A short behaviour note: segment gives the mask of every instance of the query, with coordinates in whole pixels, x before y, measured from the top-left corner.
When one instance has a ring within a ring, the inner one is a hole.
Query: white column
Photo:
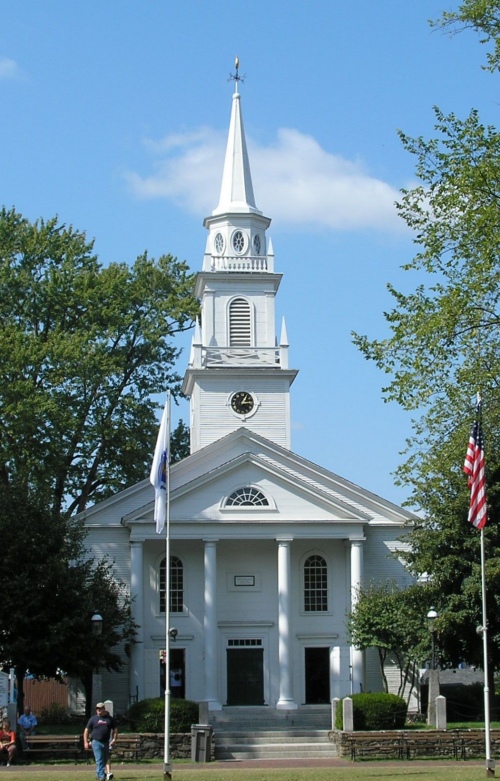
[[[291,601],[291,581],[290,548],[291,539],[278,539],[278,630],[279,636],[278,640],[279,662],[279,697],[276,707],[280,709],[294,709],[298,707],[293,699],[292,688],[292,658],[290,621]]]
[[[217,540],[206,540],[204,551],[204,647],[205,697],[209,710],[218,710],[223,709],[218,697],[218,636],[217,613],[217,550],[216,546]]]
[[[137,626],[136,643],[132,644],[131,649],[130,680],[130,692],[132,697],[138,696],[139,701],[144,698],[144,612],[143,552],[143,543],[134,541],[130,543],[131,553],[131,566],[130,587],[132,600],[131,607],[133,620]]]
[[[351,567],[351,610],[354,608],[358,597],[358,591],[363,581],[363,541],[359,540],[353,540],[350,547]],[[352,693],[358,693],[364,690],[364,652],[352,646],[351,651],[352,681]]]

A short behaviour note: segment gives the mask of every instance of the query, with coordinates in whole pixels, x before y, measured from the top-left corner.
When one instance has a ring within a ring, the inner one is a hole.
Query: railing
[[[210,348],[202,348],[202,367],[207,367],[235,365],[257,366],[262,364],[280,366],[281,360],[281,349],[278,347],[232,348],[228,348],[208,347]]]
[[[211,255],[211,271],[244,272],[261,272],[270,270],[267,256],[217,256]]]

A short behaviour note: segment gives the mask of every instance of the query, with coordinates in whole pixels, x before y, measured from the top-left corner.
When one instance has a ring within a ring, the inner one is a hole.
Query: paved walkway
[[[216,761],[208,763],[187,763],[173,764],[173,774],[177,775],[187,771],[201,770],[205,772],[210,771],[219,772],[227,770],[232,770],[252,768],[280,768],[287,769],[291,768],[352,767],[410,767],[415,768],[421,766],[428,768],[433,766],[440,767],[485,767],[485,759],[471,760],[462,763],[452,759],[434,760],[425,759],[421,760],[395,760],[389,761],[379,760],[354,763],[349,760],[334,758],[305,759],[246,760],[240,761],[236,760]],[[38,771],[42,769],[50,769],[56,775],[60,773],[68,773],[88,767],[90,772],[91,766],[70,764],[64,765],[32,764],[23,768],[23,772]],[[118,781],[120,770],[133,769],[139,769],[157,770],[160,775],[163,771],[163,763],[122,763],[113,763],[112,769]]]

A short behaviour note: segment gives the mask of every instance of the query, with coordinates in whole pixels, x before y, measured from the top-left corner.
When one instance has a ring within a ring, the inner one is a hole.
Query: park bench
[[[384,732],[358,731],[349,734],[348,739],[350,750],[350,756],[353,761],[362,757],[377,758],[393,758],[402,759],[404,750],[403,734],[399,732]]]
[[[417,756],[425,756],[429,757],[444,756],[453,756],[456,760],[462,757],[462,740],[460,732],[456,730],[449,731],[423,730],[417,731],[408,731],[403,734],[403,754],[406,759],[410,759]]]
[[[461,747],[460,758],[464,760],[472,756],[477,757],[485,754],[485,729],[460,729],[461,743]],[[492,738],[492,748],[495,748],[495,743],[499,743]]]
[[[37,735],[28,737],[27,748],[24,752],[24,758],[29,762],[43,756],[48,759],[65,758],[73,758],[76,765],[82,755],[83,749],[83,742],[82,735],[67,736],[51,735]]]
[[[140,752],[142,744],[142,739],[140,734],[132,734],[122,733],[124,734],[119,734],[113,748],[112,756],[122,759],[133,759],[134,761],[138,761],[140,757]]]

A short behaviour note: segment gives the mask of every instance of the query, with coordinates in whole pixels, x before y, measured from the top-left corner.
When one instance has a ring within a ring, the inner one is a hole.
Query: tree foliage
[[[453,33],[471,29],[483,36],[479,39],[482,44],[493,44],[493,52],[487,53],[487,69],[494,72],[500,68],[500,3],[496,0],[464,0],[456,11],[444,11],[440,19],[431,23],[435,27],[446,29]]]
[[[2,544],[0,571],[4,586],[0,609],[0,663],[8,668],[13,667],[17,678],[19,707],[22,712],[23,682],[27,672],[36,677],[59,677],[66,673],[78,677],[87,685],[95,665],[114,671],[122,668],[123,660],[120,651],[127,653],[135,637],[135,627],[131,615],[130,596],[123,583],[113,577],[111,562],[105,559],[96,562],[87,558],[84,546],[85,532],[82,526],[73,520],[51,512],[37,495],[0,485],[0,537]],[[91,617],[97,606],[103,618],[103,634],[97,645],[91,633]]]
[[[362,650],[373,648],[377,650],[384,690],[389,693],[389,686],[386,674],[386,665],[395,663],[399,672],[398,695],[409,698],[416,679],[418,667],[430,656],[429,634],[426,630],[425,620],[432,598],[429,588],[416,585],[403,589],[399,588],[392,582],[381,584],[373,584],[359,590],[355,607],[349,615],[349,629],[351,640],[354,646]]]
[[[192,295],[193,280],[185,264],[166,254],[156,261],[143,254],[132,264],[112,263],[104,268],[98,261],[85,234],[58,223],[57,218],[32,223],[14,211],[0,210],[0,428],[0,479],[4,485],[25,485],[35,489],[54,511],[82,511],[87,505],[143,478],[147,473],[158,426],[151,394],[179,391],[179,378],[173,368],[180,351],[172,343],[172,336],[192,326],[199,305]]]
[[[410,548],[399,552],[416,578],[425,574],[435,594],[433,598],[439,617],[439,646],[443,663],[455,664],[462,660],[481,665],[483,647],[475,629],[481,623],[480,534],[467,522],[468,490],[462,470],[477,390],[483,397],[483,427],[486,437],[486,478],[488,489],[489,523],[485,530],[488,624],[492,667],[500,668],[500,602],[499,598],[500,542],[497,522],[500,496],[500,134],[494,126],[484,125],[475,109],[463,120],[452,113],[445,115],[436,107],[436,136],[429,140],[399,133],[404,147],[414,157],[419,184],[403,192],[398,212],[415,234],[416,256],[402,268],[417,278],[406,293],[388,285],[395,307],[385,314],[390,336],[379,340],[354,334],[355,344],[390,378],[383,390],[386,399],[416,413],[413,434],[407,442],[406,460],[397,471],[397,479],[412,488],[411,503],[422,511],[423,517],[409,533]],[[456,11],[445,13],[437,25],[474,28],[485,34],[484,41],[493,42],[496,50],[488,59],[490,71],[499,69],[500,3],[496,0],[464,0]]]

